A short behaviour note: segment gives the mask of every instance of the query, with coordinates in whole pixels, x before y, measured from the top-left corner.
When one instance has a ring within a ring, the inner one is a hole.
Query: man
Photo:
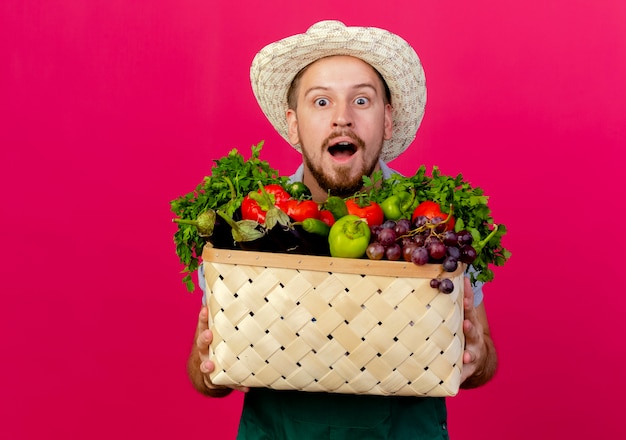
[[[315,24],[304,34],[293,36],[269,45],[257,54],[251,68],[252,86],[261,108],[280,134],[302,153],[303,163],[292,178],[303,181],[311,190],[315,201],[323,201],[329,193],[344,196],[352,194],[362,187],[362,177],[380,169],[387,178],[391,173],[385,162],[393,159],[405,150],[413,139],[423,116],[426,94],[423,70],[415,51],[401,38],[381,29],[349,27],[333,20]],[[445,399],[441,398],[387,397],[238,388],[246,393],[238,439],[315,439],[334,438],[435,439],[447,438]],[[464,304],[465,321],[463,326],[466,342],[463,359],[462,388],[472,388],[486,383],[495,373],[496,355],[490,335],[480,287],[475,294],[466,279]],[[199,317],[195,343],[188,364],[190,378],[197,389],[210,396],[224,396],[233,390],[211,384],[209,374],[215,367],[208,358],[208,348],[213,335],[207,326],[208,312],[204,306]]]

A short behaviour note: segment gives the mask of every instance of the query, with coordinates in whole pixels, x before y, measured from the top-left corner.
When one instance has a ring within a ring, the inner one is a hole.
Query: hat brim
[[[381,159],[388,163],[406,150],[415,137],[418,128],[423,118],[426,101],[426,91],[424,71],[420,60],[413,48],[402,38],[386,30],[372,27],[346,27],[343,23],[336,21],[323,21],[311,26],[306,33],[291,36],[264,47],[255,57],[252,63],[250,73],[253,92],[263,112],[280,135],[289,142],[288,129],[286,118],[288,89],[297,73],[310,64],[322,58],[337,55],[353,56],[367,62],[382,75],[390,91],[393,110],[393,125],[392,138],[385,141],[381,153]],[[300,151],[300,145],[293,146]]]

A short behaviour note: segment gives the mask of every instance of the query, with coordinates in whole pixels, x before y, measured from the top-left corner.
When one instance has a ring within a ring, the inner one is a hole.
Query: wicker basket
[[[412,263],[350,259],[205,248],[202,256],[208,290],[208,302],[213,340],[209,353],[216,367],[210,378],[215,384],[340,393],[388,395],[454,396],[459,390],[464,342],[462,329],[463,313],[463,267],[444,275],[454,281],[455,288],[452,294],[443,294],[430,287],[429,281],[441,274],[441,265],[416,266]]]

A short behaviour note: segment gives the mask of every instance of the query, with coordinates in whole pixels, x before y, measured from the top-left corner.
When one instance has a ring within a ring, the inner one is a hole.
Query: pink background
[[[248,157],[250,145],[266,140],[262,156],[285,175],[297,167],[298,155],[281,140],[261,114],[250,90],[247,67],[258,49],[277,38],[300,32],[319,19],[338,18],[351,25],[373,25],[394,30],[413,44],[425,65],[429,94],[425,119],[410,152],[391,165],[410,174],[421,164],[438,165],[445,174],[461,173],[490,196],[494,218],[510,227],[505,243],[514,256],[486,289],[486,304],[502,365],[494,381],[482,389],[465,391],[449,401],[449,427],[456,439],[601,438],[626,435],[621,415],[625,384],[623,328],[625,303],[621,266],[624,253],[622,174],[626,116],[626,7],[624,1],[408,1],[224,2],[192,0],[3,0],[0,4],[0,172],[2,247],[0,325],[0,439],[234,438],[242,396],[210,401],[191,390],[184,371],[200,304],[200,294],[185,292],[173,246],[169,201],[193,189],[209,171],[213,161],[235,146]]]

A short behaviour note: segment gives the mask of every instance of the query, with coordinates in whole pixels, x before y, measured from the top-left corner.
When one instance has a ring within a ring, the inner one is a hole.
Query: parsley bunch
[[[494,274],[489,265],[503,266],[511,255],[509,251],[503,247],[501,241],[507,230],[504,224],[495,224],[491,211],[487,204],[488,198],[480,187],[474,187],[459,174],[455,177],[442,175],[438,167],[434,166],[430,177],[426,173],[426,169],[423,164],[413,176],[407,177],[397,174],[386,180],[382,180],[382,172],[378,171],[373,174],[371,178],[364,177],[364,185],[370,189],[370,196],[372,200],[380,203],[390,196],[405,191],[415,191],[416,196],[411,211],[420,203],[427,200],[435,201],[441,206],[442,212],[447,213],[452,209],[452,215],[456,218],[455,231],[468,230],[472,235],[478,256],[472,264],[478,273],[470,273],[473,284],[476,280],[484,282],[493,281]]]
[[[279,176],[278,172],[270,167],[269,163],[258,158],[264,142],[260,143],[251,147],[251,157],[247,160],[235,149],[231,150],[228,155],[216,160],[210,175],[205,177],[199,185],[192,191],[170,202],[171,210],[179,219],[196,221],[202,214],[212,211],[219,211],[232,218],[240,207],[243,199],[250,192],[259,189],[259,182],[263,185],[277,183],[282,185],[286,184],[288,178]],[[203,247],[210,238],[200,234],[197,227],[192,224],[178,224],[178,228],[174,235],[174,242],[176,246],[176,253],[184,267],[183,272],[183,282],[191,293],[195,288],[191,275],[198,269]]]

